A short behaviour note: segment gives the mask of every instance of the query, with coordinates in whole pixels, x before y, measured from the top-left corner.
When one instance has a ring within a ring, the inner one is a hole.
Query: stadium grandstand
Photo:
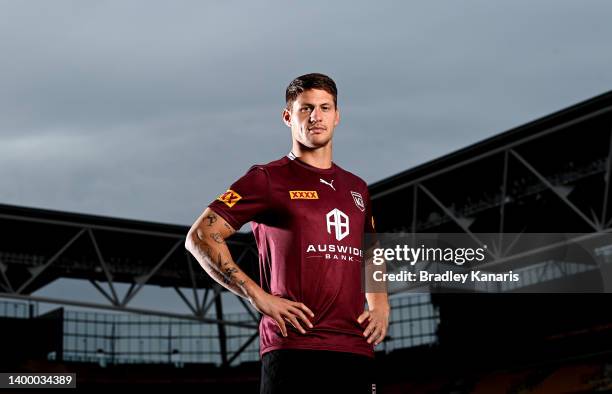
[[[605,242],[612,229],[611,179],[612,167],[612,93],[611,91],[369,185],[379,233],[456,233],[478,238],[479,234],[565,234],[580,234],[596,241],[587,244],[597,263],[567,253],[544,259],[538,248],[524,249],[520,259],[513,260],[523,286],[467,291],[436,289],[389,292],[392,309],[388,337],[377,350],[378,393],[579,393],[612,391],[612,314],[608,308],[612,286],[612,245]],[[154,385],[189,392],[258,392],[258,314],[240,298],[241,312],[226,313],[223,288],[210,279],[182,247],[188,227],[0,204],[0,291],[1,371],[14,372],[75,372],[79,388],[106,390],[115,387]],[[146,287],[170,288],[190,313],[134,306],[134,297]],[[90,291],[100,295],[104,302],[89,302],[68,294],[63,299],[41,296],[39,291],[62,277],[88,282]],[[253,278],[258,279],[257,250],[251,233],[238,233],[227,242],[239,265]],[[499,242],[498,250],[508,250],[509,238]],[[508,268],[508,262],[490,268]],[[41,312],[41,305],[53,307]]]

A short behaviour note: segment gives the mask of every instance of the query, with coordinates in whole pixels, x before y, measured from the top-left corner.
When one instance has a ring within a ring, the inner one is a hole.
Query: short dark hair
[[[295,78],[289,85],[286,90],[286,105],[289,110],[294,102],[300,94],[307,90],[314,89],[320,89],[327,92],[333,96],[335,108],[337,105],[337,88],[335,83],[329,76],[318,73],[309,73]]]

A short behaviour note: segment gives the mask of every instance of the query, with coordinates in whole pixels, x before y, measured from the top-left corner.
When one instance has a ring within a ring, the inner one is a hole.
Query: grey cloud
[[[335,161],[372,182],[608,90],[612,82],[607,38],[612,31],[608,21],[612,3],[594,1],[587,3],[550,1],[530,2],[397,2],[340,4],[319,2],[302,5],[276,1],[264,3],[157,2],[145,1],[86,3],[72,0],[41,3],[3,1],[0,16],[0,150],[1,202],[189,224],[205,205],[252,164],[269,162],[285,154],[290,147],[289,132],[279,119],[285,85],[296,75],[313,71],[329,73],[339,83],[342,120],[335,139]]]

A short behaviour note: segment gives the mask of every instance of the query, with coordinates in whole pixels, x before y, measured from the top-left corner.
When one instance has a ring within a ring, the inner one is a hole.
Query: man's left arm
[[[367,321],[367,325],[363,333],[366,338],[368,343],[374,343],[375,346],[382,342],[386,336],[388,328],[390,310],[386,282],[373,283],[373,274],[376,269],[386,273],[384,264],[377,266],[373,264],[373,249],[379,244],[376,240],[374,220],[372,215],[371,202],[367,188],[364,192],[364,196],[366,212],[365,218],[364,231],[368,245],[363,245],[368,248],[364,254],[364,258],[366,297],[368,308],[356,320],[361,324]]]
[[[374,265],[372,257],[374,248],[379,245],[378,241],[374,246],[368,249],[365,254],[365,281],[366,297],[368,308],[357,319],[360,324],[367,322],[363,335],[367,338],[367,343],[374,343],[375,346],[382,342],[386,336],[389,322],[390,306],[388,300],[387,286],[385,281],[377,282],[373,280],[374,272],[379,271],[386,273],[385,265]]]
[[[388,327],[390,309],[388,301],[387,293],[366,293],[366,297],[368,304],[368,310],[364,311],[358,318],[358,322],[361,323],[367,320],[368,324],[363,334],[367,339],[367,343],[374,343],[375,346],[382,342],[386,336]]]

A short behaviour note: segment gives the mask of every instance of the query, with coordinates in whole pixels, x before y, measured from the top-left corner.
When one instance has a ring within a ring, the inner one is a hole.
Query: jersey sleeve
[[[376,233],[375,226],[374,217],[373,217],[371,201],[368,189],[366,188],[364,192],[365,200],[365,208],[366,206],[365,214],[364,229],[364,233],[369,234]]]
[[[365,206],[364,232],[364,242],[365,240],[364,248],[366,250],[373,246],[377,241],[376,231],[375,227],[375,223],[372,209],[372,205],[370,197],[369,192],[366,185],[363,193]]]
[[[209,205],[212,210],[223,218],[237,231],[246,223],[255,219],[269,208],[269,181],[266,169],[260,166],[254,166],[249,169],[245,175],[232,184],[228,190],[223,193]]]

